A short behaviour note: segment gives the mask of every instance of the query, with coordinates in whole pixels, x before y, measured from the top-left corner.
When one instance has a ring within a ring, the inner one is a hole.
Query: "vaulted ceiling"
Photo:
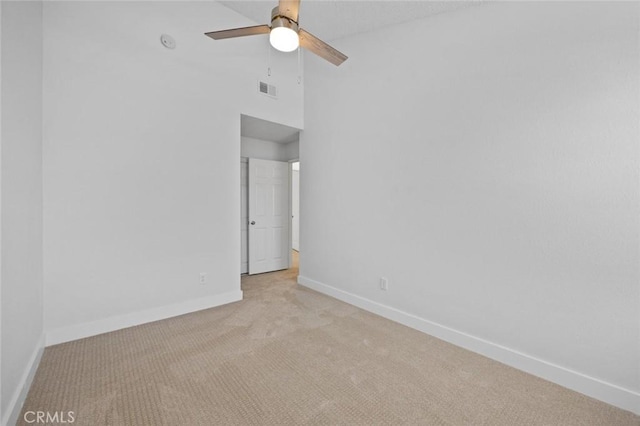
[[[416,0],[412,1],[396,0],[302,0],[300,6],[300,25],[308,31],[326,41],[330,41],[348,36],[375,30],[383,27],[455,11],[459,9],[481,4],[483,0],[460,1],[450,0],[440,1]],[[242,135],[282,143],[287,143],[298,139],[298,130],[251,117],[242,116]],[[278,4],[278,0],[257,0],[252,1],[236,0],[225,0],[219,2],[258,24],[268,24],[272,8]]]

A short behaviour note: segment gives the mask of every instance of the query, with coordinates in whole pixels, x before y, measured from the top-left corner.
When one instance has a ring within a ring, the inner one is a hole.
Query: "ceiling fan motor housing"
[[[299,29],[298,23],[292,18],[284,15],[280,13],[279,7],[275,7],[272,11],[271,22],[271,28],[285,27],[291,29],[297,33]]]

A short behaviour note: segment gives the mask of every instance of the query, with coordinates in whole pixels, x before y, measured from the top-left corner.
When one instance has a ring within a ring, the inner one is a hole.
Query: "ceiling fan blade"
[[[280,15],[285,16],[297,22],[298,22],[300,0],[279,0],[279,7],[278,5]]]
[[[337,66],[343,63],[348,57],[303,29],[299,29],[299,34],[300,46],[312,52]]]
[[[217,40],[238,37],[266,34],[270,32],[270,27],[267,25],[260,25],[256,26],[246,27],[226,30],[208,32],[204,34],[213,39]]]

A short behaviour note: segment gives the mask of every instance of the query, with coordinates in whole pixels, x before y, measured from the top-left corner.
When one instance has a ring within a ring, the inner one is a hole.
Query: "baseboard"
[[[54,345],[97,335],[122,329],[151,322],[165,319],[242,300],[243,294],[241,290],[224,293],[201,298],[166,306],[151,309],[143,311],[99,320],[87,323],[79,324],[47,331],[46,336],[46,346]]]
[[[640,415],[640,393],[624,388],[554,364],[520,352],[465,333],[362,297],[325,284],[303,276],[298,276],[298,283],[304,286],[355,306],[461,347],[557,384],[583,394]]]
[[[32,382],[41,360],[45,345],[45,335],[43,334],[39,340],[30,358],[26,368],[22,376],[18,387],[12,396],[2,421],[3,426],[15,425],[17,422]]]

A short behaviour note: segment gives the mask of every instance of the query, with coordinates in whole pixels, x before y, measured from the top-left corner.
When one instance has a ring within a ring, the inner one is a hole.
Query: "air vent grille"
[[[277,98],[277,89],[275,86],[262,81],[258,80],[258,89],[259,93],[275,98]]]

